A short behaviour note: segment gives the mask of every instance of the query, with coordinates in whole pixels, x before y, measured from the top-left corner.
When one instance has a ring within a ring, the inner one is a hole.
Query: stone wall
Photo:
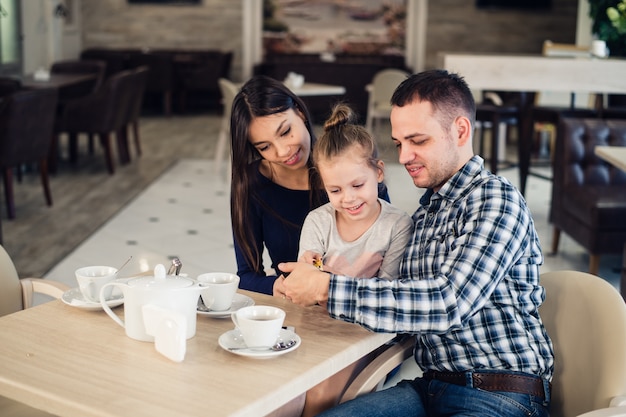
[[[234,55],[231,76],[237,80],[241,74],[242,34],[242,0],[203,0],[201,5],[175,6],[129,5],[126,0],[82,0],[83,48],[99,46],[153,48],[214,48],[233,51]],[[481,10],[476,8],[474,0],[430,0],[428,4],[428,16],[426,59],[426,69],[437,65],[437,53],[442,52],[522,53],[540,53],[543,41],[549,39],[555,42],[575,43],[578,0],[553,0],[552,10],[542,11]]]
[[[83,49],[92,47],[131,48],[158,48],[211,49],[232,50],[234,54],[230,75],[237,78],[241,72],[242,28],[242,0],[204,0],[198,5],[129,5],[127,0],[82,0],[82,41]]]
[[[575,43],[578,5],[578,0],[552,0],[552,9],[535,11],[476,9],[474,0],[437,0],[428,2],[428,19],[426,51],[426,68],[434,68],[437,64],[437,54],[441,52],[508,53],[518,53],[541,54],[543,41],[547,39],[560,43]]]

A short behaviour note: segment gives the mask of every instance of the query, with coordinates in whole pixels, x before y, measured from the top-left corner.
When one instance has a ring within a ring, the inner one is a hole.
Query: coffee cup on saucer
[[[80,290],[86,301],[98,303],[100,302],[100,291],[103,286],[116,278],[117,274],[117,268],[106,266],[86,266],[76,270],[75,274]],[[110,299],[111,297],[112,287],[108,287],[105,291],[105,298]]]
[[[208,309],[214,311],[223,311],[228,310],[231,306],[241,278],[235,274],[223,272],[212,272],[202,274],[197,277],[197,281],[200,283],[202,300]]]
[[[241,333],[246,346],[252,348],[269,348],[275,344],[280,334],[286,313],[282,309],[271,306],[255,306],[243,307],[231,315],[232,320]]]

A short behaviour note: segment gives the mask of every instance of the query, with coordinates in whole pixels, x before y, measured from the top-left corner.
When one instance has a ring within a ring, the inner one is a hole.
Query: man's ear
[[[466,117],[460,116],[455,119],[454,124],[456,128],[457,139],[459,146],[463,146],[469,141],[471,141],[473,129],[470,120]]]

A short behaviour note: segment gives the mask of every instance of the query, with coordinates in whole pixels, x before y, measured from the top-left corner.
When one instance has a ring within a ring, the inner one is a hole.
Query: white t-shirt
[[[410,216],[406,213],[380,198],[381,211],[377,219],[366,232],[353,242],[346,242],[340,236],[337,229],[335,209],[328,203],[310,212],[305,219],[300,238],[298,259],[302,256],[304,252],[310,251],[323,255],[324,271],[353,277],[364,278],[379,277],[391,280],[399,277],[399,264],[412,233],[414,225]]]

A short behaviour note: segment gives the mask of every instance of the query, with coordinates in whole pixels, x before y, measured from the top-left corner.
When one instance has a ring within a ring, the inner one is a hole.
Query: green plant
[[[621,11],[621,25],[626,25],[623,23],[624,15],[625,0],[589,0],[590,8],[589,14],[592,20],[592,32],[600,39],[606,42],[612,56],[626,56],[626,33],[621,31],[614,25],[612,20],[609,18],[609,14],[615,13],[607,11],[613,9],[617,12]]]
[[[620,35],[626,35],[626,0],[622,0],[616,7],[609,7],[607,10],[607,15],[612,24]]]

